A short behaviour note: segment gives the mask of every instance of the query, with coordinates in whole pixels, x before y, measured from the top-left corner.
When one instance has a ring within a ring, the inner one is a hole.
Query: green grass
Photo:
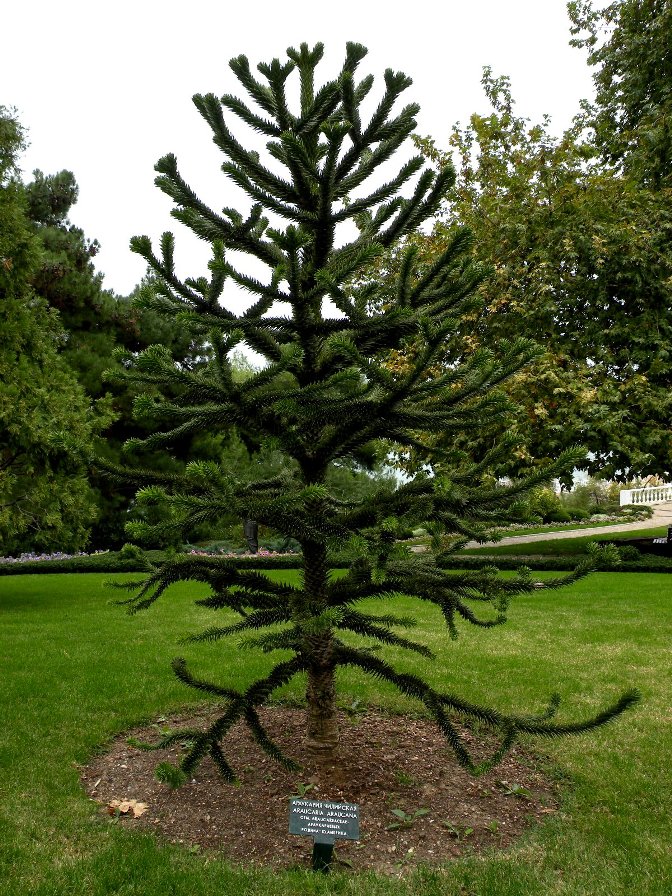
[[[485,699],[506,710],[537,711],[555,689],[563,695],[562,719],[586,716],[627,688],[638,687],[645,697],[641,705],[611,726],[580,738],[535,743],[550,771],[566,780],[562,811],[506,852],[463,859],[438,870],[420,870],[408,881],[336,873],[326,878],[297,872],[282,874],[238,869],[218,856],[198,856],[108,823],[79,787],[77,768],[117,732],[193,702],[192,693],[173,678],[167,663],[175,654],[185,655],[199,674],[212,674],[238,684],[249,680],[272,661],[246,652],[244,666],[235,645],[177,644],[180,638],[211,623],[212,613],[192,606],[189,596],[199,588],[177,586],[148,612],[129,618],[102,586],[105,575],[20,576],[0,580],[2,639],[0,654],[0,889],[2,896],[200,896],[214,894],[412,894],[423,896],[665,896],[672,878],[669,828],[672,680],[669,659],[670,603],[669,578],[664,575],[596,574],[564,591],[518,598],[505,628],[491,630],[462,630],[459,641],[450,643],[433,609],[400,598],[394,611],[418,615],[418,635],[439,652],[437,662],[386,651],[402,668],[428,675],[432,681],[472,699]],[[410,705],[379,684],[347,672],[339,678],[344,704],[356,699],[400,711]],[[290,693],[299,698],[301,682]]]
[[[575,555],[585,553],[589,543],[604,540],[614,541],[633,538],[647,538],[664,537],[667,533],[666,526],[648,529],[583,536],[568,538],[543,540],[505,545],[491,544],[476,548],[465,549],[464,554],[473,554],[517,556],[544,556]]]
[[[603,529],[618,528],[637,520],[628,519],[624,517],[620,520],[576,521],[554,524],[549,524],[534,526],[522,527],[513,527],[502,530],[505,537],[512,537],[539,534],[587,529],[599,528]]]

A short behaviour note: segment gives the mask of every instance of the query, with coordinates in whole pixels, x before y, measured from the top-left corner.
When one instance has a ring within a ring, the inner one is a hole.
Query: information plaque
[[[312,837],[316,842],[332,844],[338,839],[359,840],[359,820],[358,805],[315,800],[293,799],[290,804],[289,833]]]
[[[359,840],[359,805],[317,800],[292,799],[290,804],[289,823],[289,832],[296,835],[312,837],[314,842],[313,853],[313,870],[328,871],[331,863],[333,848],[336,839]]]

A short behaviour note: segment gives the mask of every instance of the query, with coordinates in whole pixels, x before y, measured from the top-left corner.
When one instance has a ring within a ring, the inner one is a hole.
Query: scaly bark
[[[307,714],[306,742],[310,754],[321,764],[330,764],[336,760],[338,744],[338,727],[336,713],[335,678],[335,668],[332,630],[329,627],[307,632],[304,643],[304,652],[308,665],[308,680],[306,694]],[[308,621],[314,619],[327,609],[327,579],[328,573],[326,549],[324,545],[304,544],[304,600]]]
[[[306,696],[308,710],[306,743],[310,754],[319,764],[331,764],[336,761],[338,748],[339,734],[336,712],[335,681],[335,665],[333,661],[332,637],[330,632],[309,639],[312,663],[309,669]]]

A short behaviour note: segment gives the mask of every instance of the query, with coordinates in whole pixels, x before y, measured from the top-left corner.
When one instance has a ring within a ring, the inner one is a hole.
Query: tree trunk
[[[331,632],[310,638],[310,653],[312,661],[308,674],[308,681],[306,694],[307,706],[307,745],[309,753],[320,764],[332,764],[336,761],[339,735],[336,713],[335,666],[331,657],[332,651]]]
[[[307,720],[306,743],[310,754],[320,765],[331,764],[336,761],[338,742],[338,728],[336,714],[335,669],[333,654],[333,636],[329,628],[306,633],[304,644],[304,653],[308,667],[308,680],[306,693],[307,709]],[[304,546],[304,614],[308,624],[328,608],[327,586],[328,575],[326,546],[307,542]]]

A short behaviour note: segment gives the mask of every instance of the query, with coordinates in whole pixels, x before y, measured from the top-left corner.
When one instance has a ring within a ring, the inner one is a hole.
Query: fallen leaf
[[[107,810],[110,815],[132,815],[135,819],[141,816],[148,810],[148,805],[133,799],[128,800],[113,800],[108,803]]]

